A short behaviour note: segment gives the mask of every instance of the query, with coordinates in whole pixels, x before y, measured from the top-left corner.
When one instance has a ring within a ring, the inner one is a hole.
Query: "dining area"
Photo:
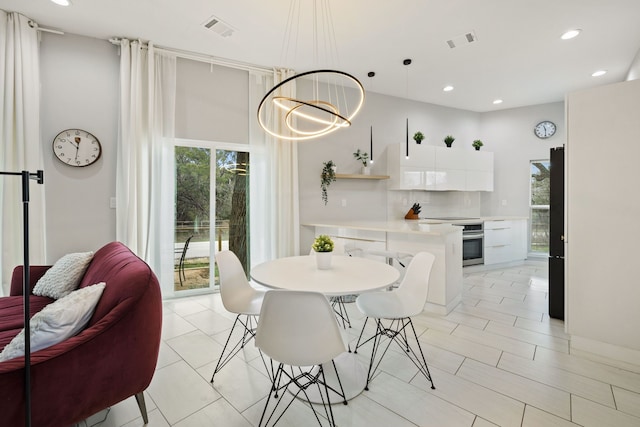
[[[260,366],[269,383],[264,389],[264,403],[257,426],[287,425],[288,410],[305,420],[303,425],[337,425],[333,412],[337,405],[348,407],[350,402],[369,387],[390,347],[395,345],[395,352],[404,352],[423,376],[435,389],[411,316],[421,313],[426,300],[430,272],[435,256],[426,252],[415,254],[402,276],[398,269],[386,263],[351,254],[328,236],[320,235],[316,239],[309,254],[276,259],[254,266],[248,278],[234,252],[224,251],[215,254],[220,277],[220,297],[225,309],[236,316],[216,363],[210,382],[214,389],[222,386],[224,368],[236,358],[246,357],[247,352],[259,353],[253,366]],[[354,314],[366,320],[352,324],[351,318]]]

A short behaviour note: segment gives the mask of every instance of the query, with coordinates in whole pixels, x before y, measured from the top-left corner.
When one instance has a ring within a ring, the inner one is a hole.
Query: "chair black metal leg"
[[[255,316],[249,315],[238,314],[230,331],[215,369],[210,382],[213,384],[215,376],[240,350],[244,348],[249,341],[254,338],[255,334],[254,320]],[[242,325],[244,329],[242,337],[229,352],[225,357],[225,354],[235,328],[238,323]],[[243,323],[242,316],[247,317]]]

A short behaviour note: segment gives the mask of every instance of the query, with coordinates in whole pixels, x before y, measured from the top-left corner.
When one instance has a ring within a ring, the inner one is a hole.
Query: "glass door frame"
[[[211,149],[210,180],[210,224],[215,224],[216,213],[215,208],[216,175],[215,170],[217,166],[216,158],[217,150],[239,151],[248,152],[251,160],[251,145],[242,143],[234,143],[217,141],[199,140],[180,138],[175,138],[173,152],[172,150],[174,168],[173,169],[175,175],[175,147],[190,147]],[[173,290],[175,285],[173,279],[171,282],[171,289],[168,289],[169,284],[163,285],[163,298],[178,298],[219,292],[219,288],[215,283],[215,255],[217,247],[215,243],[215,226],[210,228],[210,250],[209,254],[210,264],[210,280],[213,279],[214,283],[210,283],[209,287],[196,289],[188,289],[177,291]],[[172,229],[172,235],[174,236],[171,251],[175,243],[175,209],[173,213],[170,217],[172,223],[167,225]],[[177,189],[174,188],[174,194]]]

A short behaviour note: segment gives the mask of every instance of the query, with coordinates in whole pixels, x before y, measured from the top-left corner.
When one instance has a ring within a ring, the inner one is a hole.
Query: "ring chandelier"
[[[349,126],[362,107],[365,97],[364,87],[355,77],[345,72],[327,69],[310,71],[298,74],[286,79],[271,89],[263,98],[258,108],[258,120],[262,128],[268,133],[275,137],[287,140],[306,140],[320,137]],[[313,92],[310,99],[304,99],[284,96],[281,94],[290,92],[288,86],[302,78],[310,79],[313,86]],[[355,87],[358,99],[356,106],[353,111],[349,111],[345,86]]]

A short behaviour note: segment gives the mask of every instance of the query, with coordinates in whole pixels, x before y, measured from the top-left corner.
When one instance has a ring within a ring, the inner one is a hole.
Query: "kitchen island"
[[[306,242],[310,245],[317,234],[328,234],[337,241],[343,243],[348,252],[355,256],[365,256],[383,261],[386,259],[377,254],[381,252],[396,252],[412,254],[422,251],[430,252],[436,256],[429,283],[429,290],[425,310],[440,314],[447,314],[462,300],[462,228],[449,224],[420,220],[399,220],[397,221],[330,221],[306,222],[302,224],[301,238],[303,245],[302,253],[306,252]]]

